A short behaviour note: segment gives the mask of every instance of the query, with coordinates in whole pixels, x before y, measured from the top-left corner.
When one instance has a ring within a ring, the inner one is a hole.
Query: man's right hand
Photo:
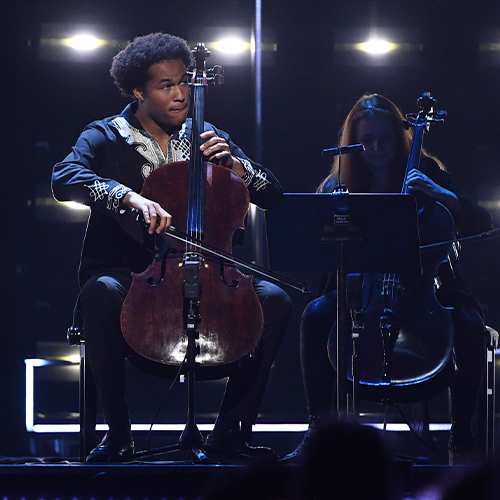
[[[123,204],[140,212],[143,216],[145,221],[149,226],[148,232],[152,235],[155,231],[159,234],[165,232],[171,224],[171,215],[161,207],[159,203],[150,200],[138,194],[133,191],[129,191],[124,197],[122,201]]]

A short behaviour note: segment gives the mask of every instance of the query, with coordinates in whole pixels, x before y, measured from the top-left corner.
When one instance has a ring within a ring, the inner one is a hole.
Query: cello
[[[228,168],[205,161],[200,150],[201,142],[200,134],[204,131],[204,100],[208,79],[205,61],[210,54],[201,43],[194,52],[196,62],[191,81],[192,117],[191,153],[189,162],[176,162],[163,165],[151,173],[144,183],[141,194],[167,208],[177,228],[184,227],[186,238],[182,241],[171,237],[169,232],[157,236],[153,261],[144,272],[132,275],[133,281],[122,307],[121,322],[123,336],[133,351],[147,360],[160,364],[178,366],[185,361],[190,330],[196,330],[197,341],[196,354],[197,365],[208,367],[229,364],[245,356],[255,348],[262,334],[263,313],[252,283],[252,277],[245,275],[223,258],[200,249],[198,242],[220,249],[224,254],[230,254],[233,234],[239,228],[243,228],[250,200],[248,191],[243,181]],[[211,79],[220,81],[220,72],[214,68]]]
[[[352,356],[355,365],[348,368],[347,379],[350,390],[362,399],[388,403],[405,403],[422,401],[438,394],[450,384],[455,374],[455,368],[452,356],[453,342],[453,328],[449,309],[438,303],[435,293],[435,279],[439,266],[447,261],[451,244],[433,247],[431,251],[420,251],[421,271],[419,276],[367,273],[362,276],[359,293],[359,302],[351,311],[353,322],[353,338],[344,338],[346,354]],[[455,231],[451,213],[439,202],[428,200],[417,210],[420,246],[453,240]],[[425,93],[417,100],[421,110],[416,114],[407,114],[407,121],[414,131],[401,194],[408,195],[407,181],[408,173],[413,169],[419,167],[424,133],[428,130],[430,122],[443,122],[444,112],[433,112],[434,100],[429,93]],[[337,351],[337,333],[332,331],[328,343],[328,352],[332,364],[336,369]]]

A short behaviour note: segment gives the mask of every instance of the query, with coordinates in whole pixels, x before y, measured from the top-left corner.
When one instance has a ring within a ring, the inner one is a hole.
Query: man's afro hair
[[[148,69],[152,64],[167,60],[181,60],[187,68],[192,65],[192,57],[191,52],[185,40],[176,36],[159,32],[137,37],[127,47],[122,50],[113,58],[110,73],[114,80],[115,85],[121,90],[122,95],[130,97],[134,97],[133,92],[135,88],[143,89],[149,79]]]

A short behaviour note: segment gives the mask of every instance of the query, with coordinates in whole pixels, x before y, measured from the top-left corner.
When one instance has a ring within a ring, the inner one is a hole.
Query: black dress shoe
[[[271,448],[261,446],[257,447],[249,445],[245,440],[239,428],[221,429],[214,428],[214,431],[208,435],[204,448],[204,451],[212,461],[228,464],[237,464],[248,463],[254,461],[277,461],[279,457]]]
[[[127,460],[134,452],[134,442],[130,436],[121,439],[115,438],[107,432],[103,439],[99,445],[93,449],[87,457],[85,462],[122,462]]]

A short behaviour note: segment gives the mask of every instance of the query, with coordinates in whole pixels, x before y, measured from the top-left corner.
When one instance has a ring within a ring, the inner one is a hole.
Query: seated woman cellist
[[[341,181],[351,193],[401,193],[412,137],[411,132],[405,128],[403,114],[389,99],[377,94],[362,95],[350,111],[340,132],[339,146],[363,143],[365,150],[347,155],[342,158]],[[449,443],[450,463],[461,463],[476,459],[476,447],[472,431],[472,421],[485,368],[486,344],[486,331],[480,306],[467,290],[456,267],[447,263],[438,269],[439,288],[435,292],[441,305],[453,308],[451,315],[454,331],[454,353],[458,372],[451,386],[451,417],[452,425]],[[323,295],[310,303],[303,312],[300,328],[301,362],[309,415],[309,429],[304,437],[306,441],[311,430],[320,422],[328,418],[334,405],[336,373],[327,354],[327,342],[336,321],[336,281],[330,277],[324,288]],[[456,230],[462,235],[468,236],[491,229],[491,219],[487,211],[475,203],[458,188],[440,161],[423,150],[420,169],[409,172],[407,185],[410,194],[420,193],[419,198],[428,198],[439,201],[452,214]],[[338,158],[329,175],[323,180],[318,189],[322,193],[332,192],[338,180]],[[304,440],[288,458],[298,457],[303,449]]]

